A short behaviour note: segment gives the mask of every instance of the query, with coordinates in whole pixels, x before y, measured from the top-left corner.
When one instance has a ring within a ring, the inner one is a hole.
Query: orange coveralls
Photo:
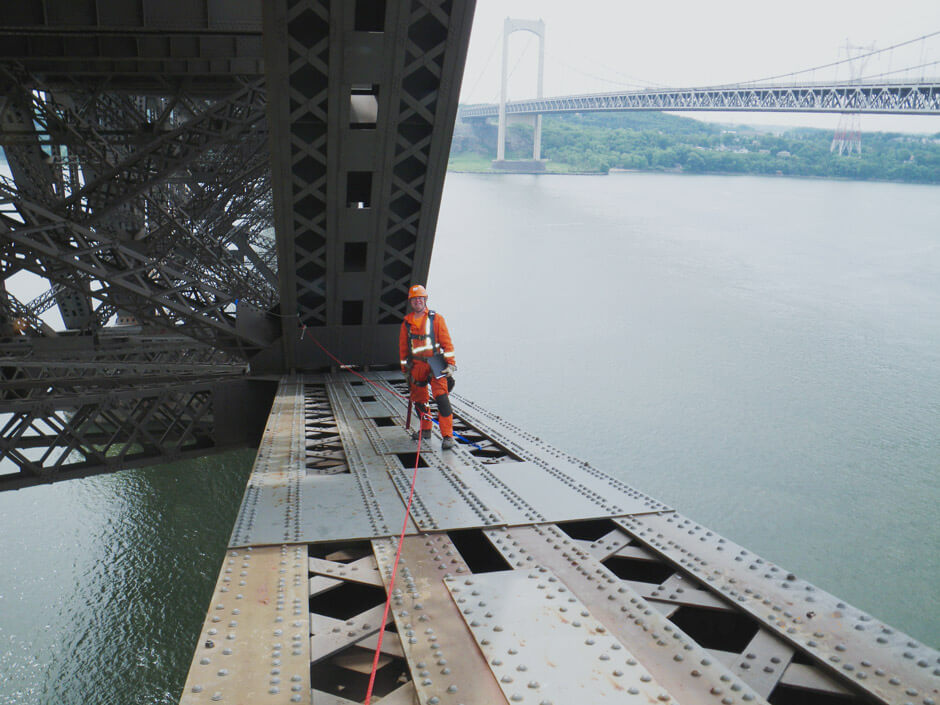
[[[425,360],[438,353],[442,353],[447,364],[455,366],[454,347],[443,316],[435,311],[433,318],[433,332],[427,309],[422,314],[409,313],[405,316],[400,332],[399,348],[402,371],[406,373],[409,360],[412,364],[409,382],[411,401],[415,403],[420,415],[421,405],[427,406],[429,399],[429,386],[438,406],[438,415],[442,436],[453,437],[453,418],[448,395],[447,377],[437,379],[431,378],[431,369]],[[432,424],[430,418],[421,417],[420,426],[422,430],[431,428]]]

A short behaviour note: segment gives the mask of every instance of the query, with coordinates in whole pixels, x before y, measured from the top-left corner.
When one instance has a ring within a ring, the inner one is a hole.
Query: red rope
[[[375,653],[364,705],[370,705],[371,698],[379,660],[384,633],[385,625],[387,621],[404,538],[411,509],[420,457],[422,435],[419,428],[416,458],[405,516],[401,532],[399,537],[398,546],[389,585]]]
[[[349,365],[345,364],[336,357],[315,338],[311,334],[311,339],[325,354],[339,365],[343,369],[350,372],[375,388],[386,391],[403,400],[407,401],[409,399],[395,390],[376,383],[352,369]],[[302,326],[301,340],[307,328],[305,323]]]
[[[420,458],[422,434],[420,427],[420,420],[426,418],[430,419],[430,415],[426,413],[418,414],[419,424],[415,464],[411,481],[405,517],[399,537],[397,550],[389,583],[383,616],[380,626],[377,645],[374,657],[364,705],[370,705],[385,629],[385,625],[387,621],[405,534],[410,516]],[[396,391],[375,383],[343,363],[337,358],[315,338],[311,335],[311,340],[329,357],[346,370],[352,373],[375,388],[384,390],[404,400],[408,399]],[[302,340],[306,329],[305,323],[301,335]]]

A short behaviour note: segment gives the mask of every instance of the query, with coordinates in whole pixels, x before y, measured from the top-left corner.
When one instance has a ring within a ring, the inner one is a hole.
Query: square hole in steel
[[[309,599],[310,612],[342,620],[350,620],[368,609],[384,604],[386,597],[384,589],[375,586],[352,582],[344,582],[342,585],[314,596]]]
[[[597,519],[593,520],[584,520],[565,522],[556,525],[572,538],[587,541],[594,541],[617,529],[617,525],[611,519]]]
[[[675,569],[663,562],[617,556],[613,556],[601,562],[621,579],[650,583],[658,585],[662,583],[674,573]]]
[[[352,669],[345,665],[340,665],[343,661],[342,657],[348,649],[328,658],[314,662],[311,666],[311,683],[315,689],[341,698],[338,702],[349,702],[364,703],[371,670],[363,673],[361,669]],[[405,683],[411,680],[407,662],[403,659],[393,656],[390,661],[381,666],[377,671],[373,690],[374,697],[381,698],[389,694]],[[313,702],[318,702],[318,698],[314,695]],[[354,650],[359,647],[349,647]]]
[[[758,631],[758,626],[752,618],[743,614],[729,610],[707,609],[683,605],[669,619],[677,626],[704,648],[739,653],[743,652]]]
[[[308,546],[308,555],[313,558],[320,558],[336,562],[347,563],[373,554],[370,542],[366,541],[336,541],[332,542],[315,543]]]
[[[390,417],[373,417],[372,419],[376,426],[383,427],[394,426],[398,424]]]
[[[864,702],[861,698],[852,694],[845,694],[806,689],[788,685],[778,684],[767,699],[771,705],[848,705],[852,703],[860,703]]]
[[[429,467],[429,466],[422,457],[417,456],[417,453],[397,453],[396,455],[405,468],[414,468],[417,460],[417,467]],[[423,440],[423,443],[428,442]]]
[[[482,530],[475,529],[448,531],[448,536],[465,562],[473,573],[495,572],[508,570],[512,568],[492,544]]]

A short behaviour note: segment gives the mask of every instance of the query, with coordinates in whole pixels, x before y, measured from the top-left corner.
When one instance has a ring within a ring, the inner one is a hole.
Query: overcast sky
[[[940,0],[789,0],[785,3],[764,3],[751,0],[646,1],[616,0],[478,0],[461,97],[462,102],[491,102],[497,99],[504,18],[543,19],[546,24],[545,95],[624,90],[652,84],[676,87],[704,86],[754,80],[846,59],[846,44],[883,48],[940,30]],[[940,60],[940,35],[867,60],[864,75],[889,73],[891,78],[940,78],[940,63],[909,73],[897,73],[898,69]],[[534,97],[538,39],[530,33],[514,33],[510,45],[510,98]],[[834,129],[838,115],[792,116],[777,113],[724,114],[684,113],[689,117],[756,124],[804,124]],[[862,130],[901,130],[911,132],[940,132],[940,117],[862,116]],[[825,80],[850,78],[847,65],[834,69],[789,80]]]

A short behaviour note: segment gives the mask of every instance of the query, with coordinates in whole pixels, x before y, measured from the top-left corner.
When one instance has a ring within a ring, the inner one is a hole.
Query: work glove
[[[457,370],[456,366],[452,364],[448,364],[445,368],[443,372],[444,376],[449,377],[453,377],[453,375]]]

